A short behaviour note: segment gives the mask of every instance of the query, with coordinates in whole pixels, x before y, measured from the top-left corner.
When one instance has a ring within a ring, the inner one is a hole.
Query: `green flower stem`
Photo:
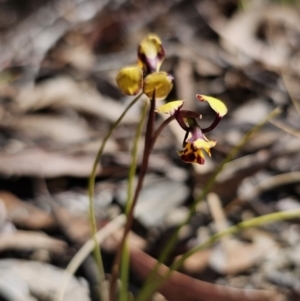
[[[96,236],[97,232],[96,219],[94,207],[94,192],[96,173],[99,162],[104,150],[106,144],[108,140],[112,134],[115,129],[121,121],[132,106],[139,100],[143,93],[140,93],[126,108],[120,116],[111,126],[107,134],[104,139],[95,159],[93,166],[92,171],[90,175],[88,184],[89,204],[89,211],[92,233],[95,245],[94,254],[97,263],[99,276],[100,295],[102,301],[106,301],[105,300],[104,290],[102,288],[102,284],[105,279],[105,275],[101,256],[100,247],[97,241]]]
[[[145,102],[144,106],[141,113],[141,118],[137,128],[136,134],[134,139],[132,151],[132,156],[131,154],[132,159],[129,171],[128,179],[127,194],[127,199],[125,212],[127,217],[132,205],[132,195],[137,163],[138,148],[139,140],[141,136],[144,123],[146,118],[148,106],[148,102]],[[129,260],[129,254],[128,245],[125,239],[124,248],[122,253],[121,270],[121,282],[120,297],[120,301],[128,301],[128,282]]]
[[[269,214],[264,215],[244,221],[236,225],[230,227],[222,231],[217,233],[210,237],[207,241],[200,245],[194,247],[183,255],[180,259],[171,265],[170,270],[175,270],[181,267],[187,258],[191,256],[197,252],[204,249],[208,247],[223,237],[227,235],[232,235],[249,228],[258,227],[268,223],[272,223],[278,221],[288,220],[293,219],[299,219],[300,215],[300,209],[292,209],[294,210],[289,210],[281,212],[277,212]]]
[[[159,127],[155,132],[152,138],[151,145],[151,150],[152,150],[156,141],[158,137],[162,131],[166,126],[167,125],[176,118],[173,117],[175,116],[171,116],[169,117],[165,120],[162,123]]]
[[[212,188],[215,182],[217,177],[227,163],[234,157],[235,157],[240,150],[255,133],[268,121],[276,116],[281,112],[279,108],[275,108],[263,120],[252,128],[243,138],[231,151],[228,155],[219,166],[211,177],[199,196],[195,199],[193,203],[189,209],[189,213],[186,219],[179,225],[163,250],[159,258],[157,263],[145,282],[141,291],[137,297],[135,301],[142,301],[147,300],[149,296],[153,293],[158,286],[155,280],[160,265],[165,262],[165,261],[170,254],[177,241],[178,234],[182,227],[188,223],[196,211],[197,205],[205,198],[208,193]]]
[[[203,244],[196,246],[190,250],[180,257],[180,259],[173,263],[165,274],[156,283],[155,289],[156,289],[169,279],[173,271],[177,270],[184,264],[185,260],[197,252],[203,250],[222,238],[227,235],[232,235],[246,229],[261,226],[265,224],[280,221],[294,219],[299,219],[300,215],[300,208],[295,210],[290,210],[281,212],[277,212],[250,219],[228,228],[227,229],[217,233],[212,236],[206,241]]]
[[[155,117],[155,89],[154,94],[150,102],[149,116],[146,128],[144,148],[143,157],[137,184],[132,202],[127,216],[127,220],[125,226],[124,232],[116,254],[112,270],[109,292],[109,301],[115,301],[116,283],[118,278],[119,272],[119,267],[123,250],[124,243],[133,223],[134,217],[134,209],[138,199],[139,194],[142,188],[144,179],[148,166],[149,158],[151,151],[151,144],[153,132]]]

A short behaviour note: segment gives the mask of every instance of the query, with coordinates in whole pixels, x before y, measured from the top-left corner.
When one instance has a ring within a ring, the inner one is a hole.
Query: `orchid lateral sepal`
[[[179,111],[175,111],[173,115],[176,120],[182,129],[186,131],[189,131],[190,129],[186,124],[184,120],[181,115],[181,111],[177,110]]]
[[[156,112],[161,113],[168,114],[174,117],[183,130],[188,131],[189,131],[189,127],[185,123],[184,119],[191,118],[202,118],[201,114],[192,111],[186,110],[181,110],[182,107],[184,103],[184,100],[177,100],[165,104],[156,109]]]
[[[212,131],[219,123],[221,120],[223,118],[218,115],[217,114],[213,122],[209,127],[202,129],[202,132],[205,133]]]
[[[181,127],[181,128],[187,132],[189,132],[191,128],[189,127],[191,126],[187,126],[184,120],[184,119],[189,120],[194,120],[197,118],[201,118],[202,116],[202,115],[192,111],[182,110],[176,110],[173,115],[178,123]]]

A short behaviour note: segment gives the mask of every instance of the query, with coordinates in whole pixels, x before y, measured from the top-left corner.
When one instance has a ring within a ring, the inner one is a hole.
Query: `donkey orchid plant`
[[[106,143],[114,130],[121,121],[130,108],[140,99],[142,95],[146,95],[149,101],[148,116],[145,134],[144,149],[137,182],[133,195],[128,193],[126,211],[127,218],[122,238],[117,250],[113,266],[109,289],[109,301],[115,301],[116,297],[116,284],[119,277],[120,267],[121,265],[121,274],[122,286],[120,296],[120,301],[127,301],[127,293],[128,267],[129,255],[126,243],[127,236],[132,226],[134,215],[134,210],[147,171],[150,154],[158,137],[162,131],[171,121],[176,120],[184,131],[185,135],[183,141],[183,150],[177,151],[183,161],[189,163],[193,163],[204,164],[205,161],[203,149],[210,157],[211,153],[210,149],[214,147],[217,142],[213,140],[209,140],[204,134],[214,129],[218,124],[223,116],[227,113],[227,109],[225,105],[222,101],[212,97],[203,95],[196,95],[197,99],[202,102],[207,102],[216,113],[216,116],[212,124],[206,128],[201,128],[198,120],[202,116],[197,112],[182,110],[184,100],[179,100],[168,102],[156,109],[156,101],[162,101],[166,99],[173,87],[174,78],[166,72],[160,70],[165,57],[165,52],[160,39],[156,34],[150,34],[138,45],[137,58],[137,64],[124,67],[120,70],[116,78],[117,85],[123,93],[129,96],[136,96],[117,120],[113,123],[100,148],[95,160],[89,183],[90,214],[95,246],[95,255],[98,263],[100,279],[100,286],[104,279],[104,270],[101,264],[101,254],[99,244],[97,244],[96,235],[97,231],[94,210],[94,188],[97,166],[103,152]],[[170,116],[157,127],[155,125],[155,113],[169,114]],[[135,173],[134,159],[130,169],[129,183],[128,187],[132,186],[132,179]],[[148,111],[144,109],[141,115],[141,124]],[[103,301],[106,296],[102,296]],[[134,157],[136,157],[136,151]]]

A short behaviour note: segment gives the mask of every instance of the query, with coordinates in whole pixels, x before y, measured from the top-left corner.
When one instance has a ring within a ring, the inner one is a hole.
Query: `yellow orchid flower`
[[[212,141],[207,138],[204,133],[208,132],[215,128],[221,119],[227,112],[227,108],[225,104],[220,100],[209,96],[201,95],[197,94],[196,96],[200,101],[204,101],[208,102],[211,107],[217,114],[215,119],[211,125],[207,128],[202,129],[195,119],[201,118],[201,115],[195,112],[190,111],[182,110],[182,107],[184,103],[184,100],[179,100],[173,101],[163,105],[156,110],[156,112],[171,115],[175,118],[178,123],[186,133],[183,143],[184,150],[180,151],[177,151],[183,161],[189,163],[193,163],[204,164],[205,160],[203,149],[211,157],[211,149],[215,146],[217,142],[212,140]],[[192,137],[188,138],[189,134]]]
[[[154,90],[156,90],[155,96],[157,100],[162,100],[166,98],[170,92],[173,86],[173,77],[164,72],[159,72],[160,67],[164,59],[165,54],[159,37],[154,34],[149,34],[140,44],[138,48],[138,64],[135,66],[130,66],[122,68],[119,72],[116,79],[117,85],[124,94],[132,96],[137,94],[141,91],[150,98],[152,98]]]

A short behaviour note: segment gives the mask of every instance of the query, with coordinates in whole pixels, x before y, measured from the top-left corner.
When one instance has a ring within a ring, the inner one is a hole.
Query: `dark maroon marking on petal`
[[[138,57],[143,64],[144,77],[147,76],[147,75],[157,71],[156,68],[157,63],[161,63],[164,60],[165,56],[165,52],[162,46],[160,46],[160,48],[157,53],[157,56],[154,58],[148,58],[145,53],[144,53],[141,51],[142,47],[140,46],[138,47],[138,51],[137,53]]]
[[[150,65],[146,56],[144,53],[140,51],[141,47],[142,46],[139,46],[138,51],[138,57],[143,64],[143,69],[144,77],[149,74],[157,70],[153,69],[151,65]]]
[[[163,47],[161,45],[160,50],[159,52],[158,50],[157,56],[161,62],[165,57],[165,52]]]
[[[197,148],[195,148],[194,144],[191,144],[191,150],[195,152],[197,151]]]
[[[182,160],[186,162],[195,162],[196,158],[195,154],[191,152],[192,153],[189,153],[181,155]]]
[[[197,158],[195,159],[197,159],[197,163],[201,164],[202,166],[205,162],[205,160],[202,156],[198,155],[197,154]]]

